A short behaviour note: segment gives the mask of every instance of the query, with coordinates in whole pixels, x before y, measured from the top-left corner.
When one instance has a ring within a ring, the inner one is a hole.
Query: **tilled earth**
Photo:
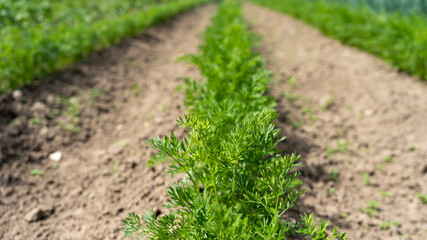
[[[122,222],[129,212],[142,212],[155,207],[158,215],[166,198],[166,189],[173,182],[167,175],[164,166],[147,168],[145,163],[153,152],[141,139],[150,139],[158,135],[165,135],[174,130],[177,136],[183,136],[184,131],[177,128],[176,119],[185,112],[183,105],[183,92],[175,91],[182,82],[181,77],[199,77],[198,69],[185,63],[176,63],[177,58],[185,54],[196,53],[200,41],[197,36],[205,30],[216,7],[209,5],[189,11],[159,26],[151,28],[144,34],[127,40],[107,50],[92,54],[87,60],[51,76],[52,81],[43,81],[19,92],[5,94],[0,98],[1,124],[0,128],[1,156],[0,239],[120,239],[124,237],[121,230]],[[49,160],[58,156],[62,155],[59,161]],[[36,173],[33,169],[41,170],[44,174]]]
[[[208,24],[215,7],[208,5],[187,12],[136,37],[127,40],[107,50],[92,54],[88,59],[20,91],[0,95],[0,239],[122,239],[121,222],[129,212],[141,213],[153,207],[158,215],[166,211],[161,207],[166,199],[166,189],[173,181],[165,172],[165,165],[147,168],[145,163],[154,151],[140,140],[174,132],[178,137],[186,135],[184,130],[177,127],[176,119],[186,111],[183,105],[183,93],[175,91],[182,82],[181,77],[200,78],[198,69],[185,63],[176,63],[176,59],[183,54],[196,53],[200,41],[198,37]],[[299,211],[313,212],[318,218],[325,218],[349,234],[350,239],[425,239],[427,235],[427,206],[422,204],[416,193],[427,193],[427,93],[427,84],[395,70],[374,57],[330,39],[304,24],[276,12],[251,5],[245,5],[244,13],[254,32],[264,37],[258,49],[274,73],[270,94],[276,98],[280,115],[278,125],[288,138],[279,146],[286,153],[297,152],[303,156],[302,179],[307,192],[300,202]],[[367,201],[375,201],[378,206],[369,207]]]

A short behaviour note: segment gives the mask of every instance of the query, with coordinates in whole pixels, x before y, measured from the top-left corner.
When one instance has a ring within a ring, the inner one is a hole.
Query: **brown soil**
[[[92,54],[85,62],[77,64],[64,71],[51,75],[49,82],[45,79],[21,91],[22,97],[8,93],[0,96],[0,239],[122,239],[121,222],[131,211],[141,213],[152,208],[162,206],[166,198],[166,189],[172,180],[167,177],[164,166],[147,168],[145,163],[154,151],[140,141],[175,131],[178,137],[185,133],[177,127],[176,119],[183,113],[183,94],[175,91],[181,82],[180,77],[199,77],[198,69],[183,63],[175,63],[176,59],[183,54],[196,53],[199,42],[197,35],[202,32],[209,23],[213,6],[205,6],[187,12],[159,26],[149,29],[146,33],[123,42],[107,50]],[[49,154],[57,151],[62,152],[62,158],[58,163],[48,159]],[[43,176],[31,175],[31,169],[43,170]]]
[[[23,90],[21,99],[11,93],[0,95],[0,239],[122,239],[121,225],[128,212],[141,213],[153,207],[159,215],[164,211],[161,207],[166,198],[166,189],[172,181],[165,173],[165,166],[146,168],[145,163],[154,151],[140,140],[175,132],[178,137],[186,133],[174,122],[185,110],[183,106],[183,94],[175,91],[183,76],[199,77],[198,69],[175,61],[181,54],[196,53],[199,42],[196,36],[208,25],[213,6],[206,6],[188,12],[148,31],[140,36],[125,41],[105,51],[92,54],[86,61],[50,76],[51,81],[41,81]],[[302,23],[278,13],[251,5],[245,5],[245,13],[254,31],[264,37],[260,51],[273,72],[274,82],[271,86],[271,93],[278,101],[279,125],[288,139],[279,147],[286,153],[298,152],[304,157],[303,186],[307,191],[300,203],[300,210],[315,213],[316,217],[328,219],[354,239],[424,239],[426,235],[427,209],[416,196],[417,192],[427,193],[427,123],[427,87],[425,83],[397,72],[379,60],[363,52],[344,46]],[[367,199],[380,203],[377,216],[370,217],[361,210],[367,207]],[[60,150],[63,156],[59,163],[48,159],[49,154]],[[330,175],[334,169],[339,169],[339,176],[335,183]],[[379,225],[384,221],[390,222],[389,230],[380,230]],[[31,169],[41,169],[44,174],[38,177],[31,174]],[[383,159],[392,156],[392,162],[388,163]],[[387,198],[381,190],[388,192],[391,196]],[[400,227],[391,222],[402,222]],[[76,115],[72,108],[78,105]],[[417,146],[415,150],[410,150],[411,145]]]
[[[279,124],[287,138],[281,147],[287,152],[296,152],[301,154],[304,160],[303,177],[304,187],[307,191],[301,201],[302,209],[329,220],[343,231],[348,232],[350,239],[427,239],[427,205],[422,204],[416,193],[427,193],[427,88],[426,83],[398,72],[380,60],[366,53],[339,43],[324,36],[316,30],[294,19],[273,11],[247,4],[245,8],[245,14],[254,31],[264,37],[260,49],[263,57],[268,60],[268,68],[273,71],[274,81],[271,87],[273,96],[277,99],[280,115]],[[380,205],[378,215],[370,217],[361,210],[367,207],[367,200],[377,201]],[[339,170],[339,178],[335,183],[330,175],[334,168]],[[381,230],[379,225],[384,221],[390,222],[390,228]],[[392,162],[387,162],[383,159],[388,156],[392,157]],[[411,145],[417,146],[415,150],[410,150]],[[387,197],[385,193],[380,191],[387,191],[391,196]],[[333,187],[334,193],[327,193]],[[338,141],[341,145],[337,151]]]

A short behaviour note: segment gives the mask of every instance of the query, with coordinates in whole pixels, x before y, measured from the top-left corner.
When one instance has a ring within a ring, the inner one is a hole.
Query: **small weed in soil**
[[[363,184],[366,186],[370,185],[370,178],[369,173],[364,173],[363,176]]]
[[[332,159],[335,153],[345,153],[347,151],[348,147],[348,141],[344,139],[345,140],[340,140],[336,143],[336,147],[334,148],[329,146],[327,149],[327,153],[328,157]]]
[[[90,90],[90,93],[93,98],[100,98],[102,94],[99,88],[94,88]]]
[[[348,145],[348,141],[346,140],[339,140],[337,143],[337,147],[335,151],[338,152],[343,153],[347,151]]]
[[[391,156],[385,156],[384,158],[384,162],[385,160],[388,164],[389,163],[393,162],[393,157]]]
[[[409,148],[410,151],[415,151],[417,148],[418,147],[414,145],[410,145]]]
[[[75,125],[79,121],[78,117],[80,113],[79,101],[77,98],[73,97],[72,97],[68,99],[65,99],[65,102],[67,106],[67,110],[63,113],[63,115],[71,117],[72,121]]]
[[[113,168],[112,169],[113,173],[117,173],[118,171],[118,165],[119,163],[117,159],[115,159],[113,163]]]
[[[154,114],[148,114],[145,119],[148,120],[150,120],[154,118]]]
[[[123,147],[125,147],[129,145],[129,142],[125,140],[124,140],[120,142],[120,145]]]
[[[306,115],[306,114],[310,113],[310,109],[307,107],[305,106],[301,108],[301,113],[302,115]]]
[[[80,107],[78,98],[74,97],[69,98],[63,97],[62,98],[58,98],[57,101],[58,102],[62,104],[66,107],[66,110],[62,112],[62,116],[69,118],[69,119],[65,121],[59,120],[57,122],[58,125],[65,125],[63,129],[70,132],[75,133],[80,133],[81,129],[75,125],[79,124]],[[48,118],[53,119],[54,117],[55,116],[60,114],[59,110],[55,109],[53,112],[49,113]]]
[[[331,178],[334,182],[338,182],[339,177],[340,173],[339,169],[336,168],[332,170],[331,174]]]
[[[285,91],[284,94],[285,99],[292,105],[296,105],[297,101],[300,97],[301,96],[299,96],[287,91]]]
[[[404,234],[400,236],[399,239],[400,240],[410,239],[409,238],[409,234]]]
[[[362,212],[366,213],[371,217],[378,215],[378,211],[381,205],[380,203],[375,201],[369,200],[365,203],[368,205],[366,208],[362,208]]]
[[[349,217],[350,214],[348,213],[342,213],[341,216],[342,218],[346,218]]]
[[[423,204],[427,204],[427,194],[417,193],[417,195],[420,200]]]
[[[328,194],[331,195],[335,193],[335,189],[332,187],[331,186],[328,190]]]
[[[133,91],[136,97],[140,98],[141,96],[142,98],[142,92],[141,88],[137,83],[133,83],[132,86]]]
[[[390,227],[390,225],[388,221],[383,221],[379,226],[381,230],[388,230]]]
[[[409,180],[410,178],[410,176],[408,174],[404,173],[401,177],[402,180]]]
[[[41,125],[43,122],[41,119],[36,117],[37,118],[32,118],[31,121],[31,123],[38,125]]]
[[[377,164],[376,167],[377,170],[383,170],[383,165],[381,164]]]
[[[169,106],[169,104],[168,103],[164,103],[159,106],[159,110],[160,112],[164,112]]]
[[[44,174],[44,172],[42,170],[38,169],[32,169],[30,173],[32,173],[30,174],[36,177],[43,176]]]
[[[329,98],[326,101],[321,107],[321,110],[325,111],[330,109],[335,100],[335,96],[334,94],[330,94]]]
[[[394,221],[393,220],[392,225],[399,227],[403,226],[402,225],[402,222],[398,221]]]
[[[392,195],[388,192],[384,190],[380,190],[381,195],[386,198],[390,198]]]
[[[304,120],[300,120],[298,121],[294,121],[290,122],[290,126],[295,130],[297,130],[301,128],[301,125],[302,127],[305,123],[305,121]]]
[[[311,115],[310,113],[310,119],[313,124],[317,119],[318,118],[317,115],[312,113]]]
[[[54,109],[53,111],[48,114],[47,113],[47,118],[50,119],[52,119],[56,116],[60,114],[60,110],[58,109]]]
[[[8,125],[10,127],[14,127],[16,125],[15,121],[11,121]]]
[[[296,78],[293,76],[286,79],[286,84],[291,88],[296,87]]]
[[[140,60],[136,59],[132,60],[128,60],[126,63],[126,65],[131,67],[135,67],[139,65],[140,65]]]
[[[64,130],[74,133],[80,133],[81,131],[82,130],[78,127],[77,127],[73,124],[67,124],[64,128]]]
[[[328,158],[332,159],[334,155],[335,152],[333,148],[329,146],[326,151]]]

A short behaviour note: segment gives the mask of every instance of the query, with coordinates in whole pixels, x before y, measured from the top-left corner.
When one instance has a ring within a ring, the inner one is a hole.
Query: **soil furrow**
[[[15,114],[0,117],[4,135],[2,142],[5,152],[1,169],[0,230],[0,239],[120,239],[124,236],[121,230],[122,221],[130,211],[141,213],[154,207],[158,214],[166,198],[166,189],[172,181],[166,174],[165,165],[147,168],[145,164],[153,152],[141,139],[148,139],[175,131],[178,137],[185,134],[182,129],[177,129],[176,119],[184,112],[182,92],[176,93],[177,86],[182,83],[181,77],[199,77],[198,69],[185,63],[176,63],[177,58],[183,54],[196,53],[199,42],[197,35],[203,31],[209,23],[214,6],[208,5],[191,10],[159,26],[153,27],[143,34],[125,41],[107,50],[91,55],[86,62],[77,64],[68,70],[51,76],[59,79],[49,83],[41,83],[14,96],[10,94],[2,98],[5,104],[14,104],[28,110],[29,116],[20,117]],[[14,147],[7,142],[18,140],[24,144],[30,145],[35,142],[40,146],[32,149],[21,147],[17,153],[12,151]],[[60,151],[63,157],[58,161],[52,161],[46,156],[53,151]],[[44,116],[55,109],[57,113],[51,117],[57,121],[51,121]],[[0,109],[4,112],[17,110],[3,104]],[[37,172],[30,173],[33,168],[43,171],[43,176],[37,176]],[[78,129],[74,132],[64,124],[71,124]],[[13,128],[22,123],[26,128]],[[16,137],[7,141],[8,135]],[[77,109],[78,114],[73,113],[73,107]]]
[[[398,72],[380,60],[366,53],[344,45],[323,35],[316,30],[294,19],[276,12],[246,3],[244,12],[254,31],[264,37],[259,51],[268,62],[268,68],[273,71],[273,82],[270,93],[277,99],[279,111],[281,115],[279,124],[287,138],[281,146],[287,152],[297,152],[303,156],[303,188],[308,190],[300,202],[302,210],[313,212],[318,216],[330,220],[342,230],[348,232],[351,239],[424,239],[426,235],[427,209],[416,195],[420,192],[427,193],[427,143],[427,85],[419,80]],[[366,201],[376,201],[379,205],[370,203]]]

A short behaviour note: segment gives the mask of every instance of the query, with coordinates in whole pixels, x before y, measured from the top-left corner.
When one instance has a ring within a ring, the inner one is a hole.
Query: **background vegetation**
[[[427,16],[427,1],[423,0],[326,0],[332,2],[339,2],[345,4],[349,4],[353,6],[358,7],[366,5],[372,9],[379,12],[399,12],[405,14],[423,14]]]
[[[182,11],[208,0],[143,0],[139,1],[125,0],[98,0],[94,1],[74,0],[61,1],[45,0],[41,1],[29,0],[0,0],[0,92],[30,83],[36,78],[53,71],[62,69],[69,64],[86,56],[89,52],[103,48],[125,38],[140,32],[149,26],[172,16]]]
[[[338,39],[346,44],[358,47],[376,55],[382,58],[399,69],[410,73],[427,81],[427,18],[422,14],[415,14],[413,13],[405,15],[398,11],[397,2],[407,2],[402,1],[377,1],[371,0],[371,5],[355,3],[357,1],[335,0],[326,1],[322,0],[301,1],[299,0],[251,0],[255,3],[283,12],[300,19],[318,28],[327,35]],[[408,9],[415,9],[418,1],[414,1],[413,5],[407,4],[408,10],[401,9],[405,12],[414,12]],[[372,8],[385,9],[395,12],[390,13],[386,12],[379,12],[372,10]],[[423,11],[424,2],[417,11]],[[341,4],[344,2],[354,3],[352,4]],[[397,4],[394,5],[390,4],[393,2]]]

